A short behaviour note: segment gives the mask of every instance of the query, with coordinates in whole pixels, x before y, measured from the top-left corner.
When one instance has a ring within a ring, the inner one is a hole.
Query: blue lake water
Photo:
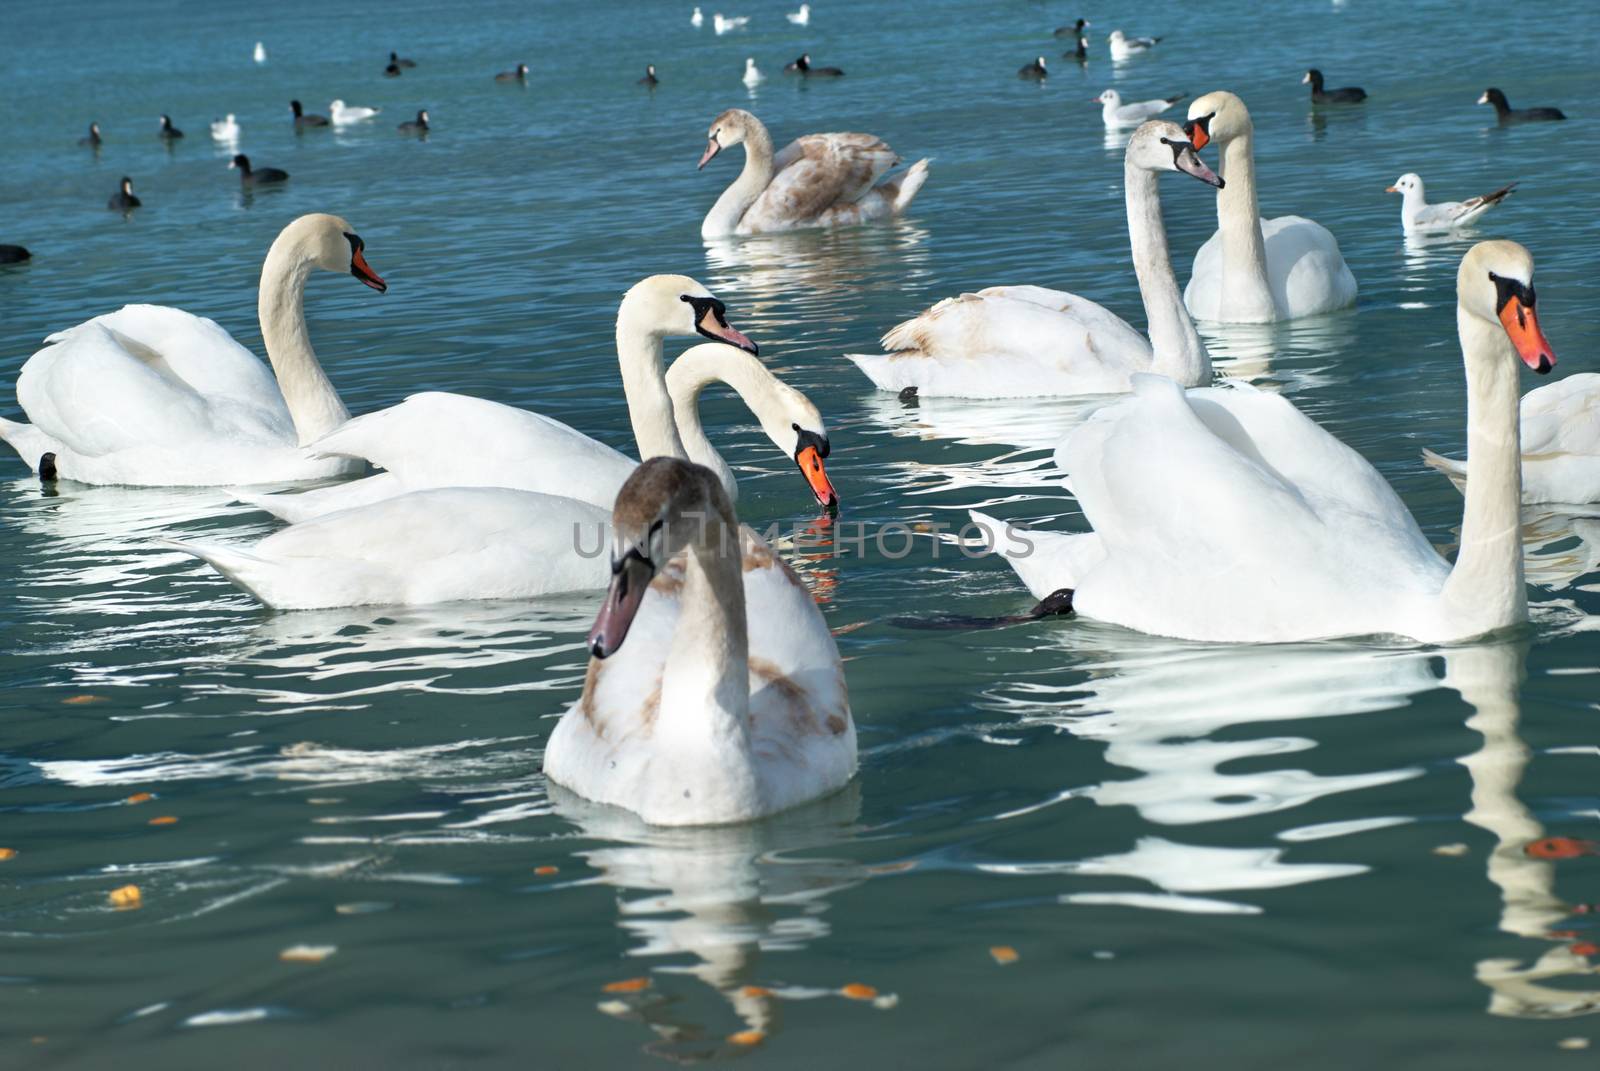
[[[153,540],[180,533],[250,539],[274,526],[221,493],[40,486],[9,454],[0,467],[0,848],[0,1067],[578,1067],[740,1057],[769,1066],[991,1067],[1580,1066],[1595,1028],[1600,858],[1529,855],[1541,837],[1600,838],[1600,509],[1527,514],[1533,622],[1513,637],[1442,650],[1363,642],[1241,648],[1171,643],[1077,620],[976,631],[910,629],[896,618],[1020,613],[1032,601],[1002,561],[968,559],[928,535],[850,546],[847,526],[960,524],[971,505],[1039,523],[1083,524],[1047,462],[1081,403],[899,403],[841,358],[939,298],[1001,282],[1066,287],[1142,323],[1123,218],[1121,152],[1089,100],[1110,85],[1131,99],[1232,88],[1253,111],[1263,212],[1308,214],[1334,231],[1362,289],[1355,311],[1271,329],[1207,334],[1222,371],[1282,392],[1381,468],[1440,547],[1452,545],[1462,499],[1418,454],[1464,448],[1464,394],[1453,312],[1456,263],[1475,237],[1513,237],[1535,253],[1541,320],[1566,373],[1600,369],[1593,58],[1600,8],[1569,0],[1518,13],[1491,3],[956,4],[818,3],[804,31],[772,0],[726,9],[753,22],[725,38],[689,25],[690,3],[247,4],[10,3],[0,35],[6,126],[0,178],[0,241],[29,245],[34,262],[0,272],[0,414],[17,415],[9,384],[45,335],[131,301],[169,304],[212,317],[260,353],[254,291],[266,245],[296,214],[335,211],[359,229],[387,295],[323,274],[306,299],[315,345],[352,412],[375,410],[420,389],[453,389],[539,410],[630,450],[612,338],[617,299],[640,276],[670,270],[698,277],[830,422],[841,527],[818,529],[805,485],[730,395],[707,392],[706,422],[740,473],[744,519],[799,530],[784,546],[839,636],[863,751],[859,783],[826,804],[748,828],[659,833],[550,791],[539,774],[542,743],[582,684],[591,600],[275,614]],[[867,130],[934,168],[906,218],[856,231],[703,244],[698,223],[739,164],[694,169],[710,119],[730,105],[754,110],[782,141],[813,130]],[[1386,185],[1417,170],[1437,200],[1523,183],[1470,237],[1408,246]],[[1177,175],[1160,187],[1180,274],[1216,222],[1210,189]],[[287,187],[245,196],[206,126],[229,111],[254,162],[291,171]],[[1013,74],[1079,14],[1094,21],[1088,68],[1060,60],[1043,86]],[[287,101],[324,113],[331,98],[384,108],[369,126],[295,135]],[[1501,131],[1475,99],[1491,83],[1521,106],[1558,104],[1573,121]],[[1364,106],[1314,115],[1298,79],[1309,65],[1372,94]],[[1150,56],[1112,68],[1103,35],[1114,27],[1166,38]],[[778,72],[803,49],[848,77],[803,85]],[[103,207],[122,174],[145,202],[129,219]],[[112,910],[107,893],[132,882],[144,893],[138,910]],[[394,130],[422,106],[434,122],[426,141]],[[315,964],[279,959],[295,944],[338,949]],[[380,75],[390,48],[419,61],[398,80]],[[189,135],[170,149],[155,136],[162,111]],[[770,76],[754,93],[738,81],[747,54]],[[526,88],[491,80],[520,60],[532,67]],[[99,154],[75,145],[92,119],[106,135]],[[633,84],[648,61],[661,72],[654,94]]]

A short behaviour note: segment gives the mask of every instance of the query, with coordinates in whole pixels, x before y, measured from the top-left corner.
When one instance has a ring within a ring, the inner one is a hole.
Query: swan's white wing
[[[396,406],[354,418],[312,444],[309,449],[323,455],[362,458],[396,476],[402,489],[459,486],[507,487],[567,497],[609,508],[635,463],[617,451],[560,422],[526,410],[460,394],[429,392],[410,396]],[[335,501],[338,487],[308,492]]]
[[[741,531],[744,550],[744,587],[749,634],[751,742],[760,813],[772,813],[841,788],[855,772],[855,736],[838,651],[814,601],[797,576],[747,527]],[[696,824],[730,819],[700,812],[695,801],[663,793],[651,765],[671,744],[655,736],[662,678],[677,626],[684,572],[681,556],[661,570],[635,617],[623,646],[607,660],[591,660],[582,698],[563,715],[545,751],[545,770],[552,779],[588,798],[629,808],[655,824]],[[721,772],[750,765],[738,760]],[[706,798],[716,795],[715,786],[706,785]]]
[[[1267,276],[1279,319],[1291,319],[1333,311],[1355,303],[1358,287],[1332,234],[1317,223],[1294,215],[1261,221],[1265,241]],[[1214,233],[1196,254],[1184,299],[1191,314],[1197,319],[1230,322],[1228,294],[1224,284],[1221,233]]]
[[[1259,641],[1382,632],[1396,617],[1393,600],[1438,593],[1449,567],[1428,545],[1412,519],[1371,484],[1378,476],[1365,461],[1281,399],[1263,392],[1183,391],[1163,377],[1138,376],[1132,397],[1101,410],[1067,440],[1064,459],[1085,513],[1101,539],[1106,559],[1078,585],[1075,605],[1084,614],[1149,632],[1195,639]]]
[[[982,529],[991,550],[1005,557],[1033,596],[1041,600],[1062,588],[1075,588],[1105,557],[1098,533],[1061,533],[1010,525],[977,511],[969,511],[970,518]]]
[[[1149,344],[1137,331],[1103,307],[1072,294],[1039,287],[994,287],[941,301],[916,318],[892,328],[881,340],[887,355],[848,355],[881,389],[898,390],[913,386],[924,394],[985,398],[1126,391],[1130,374],[1148,368],[1152,356]]]
[[[17,398],[35,425],[83,457],[103,457],[131,451],[200,447],[219,440],[225,448],[294,445],[293,424],[278,397],[276,407],[232,389],[241,385],[221,375],[214,380],[231,392],[207,396],[186,380],[160,352],[129,345],[129,336],[117,334],[98,322],[92,321],[51,337],[59,339],[30,358],[17,379]],[[198,456],[191,461],[203,465],[210,459]]]
[[[521,598],[604,587],[609,577],[609,510],[569,499],[498,488],[440,488],[410,493],[369,505],[333,513],[279,531],[251,547],[173,543],[176,548],[201,558],[270,607],[296,609],[375,604],[423,605],[448,601]]]
[[[1600,373],[1579,373],[1526,393],[1520,403],[1524,496],[1526,501],[1576,503],[1600,501]]]

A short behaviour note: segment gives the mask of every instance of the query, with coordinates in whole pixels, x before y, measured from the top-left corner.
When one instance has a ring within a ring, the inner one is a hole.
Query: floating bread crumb
[[[603,986],[601,991],[609,993],[630,993],[642,991],[650,987],[653,983],[649,977],[642,976],[609,983]]]
[[[111,905],[120,910],[134,909],[142,906],[142,894],[140,888],[132,883],[113,890],[108,894],[108,899]]]
[[[753,1046],[761,1044],[766,1039],[766,1034],[759,1030],[747,1030],[732,1034],[727,1039],[730,1043],[742,1046]]]
[[[767,997],[772,995],[772,991],[766,987],[755,985],[746,985],[741,988],[740,992],[742,996],[753,998]]]
[[[7,848],[0,848],[0,861],[7,861],[15,858],[18,854],[17,849]]]
[[[851,983],[842,987],[839,991],[840,995],[853,1000],[871,1000],[878,996],[878,991],[872,986],[860,983]]]
[[[544,865],[535,868],[534,873],[537,876],[551,876],[559,873],[559,867],[552,865]]]
[[[132,805],[141,804],[155,799],[154,793],[146,792],[139,792],[125,798],[123,802]]]
[[[176,816],[168,815],[164,815],[151,818],[147,824],[154,826],[163,826],[176,824],[179,820]]]
[[[993,946],[988,950],[991,956],[998,965],[1008,965],[1016,962],[1020,957],[1015,948],[1010,946]]]

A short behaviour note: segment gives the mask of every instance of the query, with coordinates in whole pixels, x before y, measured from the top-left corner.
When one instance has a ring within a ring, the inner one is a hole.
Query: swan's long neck
[[[1458,330],[1466,364],[1468,417],[1467,483],[1459,553],[1442,594],[1450,613],[1488,631],[1527,620],[1527,607],[1521,534],[1521,476],[1518,361],[1502,329],[1457,306]]]
[[[1170,377],[1184,387],[1195,386],[1211,381],[1211,366],[1207,352],[1182,301],[1182,295],[1171,264],[1170,252],[1161,212],[1157,174],[1128,162],[1125,166],[1125,194],[1133,262],[1145,308],[1153,357],[1150,371]]]
[[[617,316],[616,343],[625,395],[640,461],[659,456],[687,457],[673,418],[673,409],[662,367],[663,334],[640,323],[639,314],[625,303]]]
[[[707,437],[699,414],[699,397],[705,387],[715,382],[722,382],[733,388],[745,404],[764,424],[778,403],[776,380],[755,357],[733,347],[712,344],[697,346],[679,356],[667,373],[667,384],[678,431],[690,460],[714,470],[731,500],[737,500],[737,485],[733,471]]]
[[[677,621],[662,677],[658,737],[685,751],[707,750],[720,756],[748,754],[749,681],[747,627],[739,526],[730,515],[714,507],[706,511],[699,539],[689,547]]]
[[[773,145],[769,132],[757,122],[748,124],[744,141],[745,163],[740,175],[721,195],[706,216],[702,226],[702,237],[715,237],[733,234],[747,210],[770,184],[773,176]]]
[[[1254,174],[1253,133],[1248,131],[1222,143],[1218,170],[1226,184],[1217,194],[1218,216],[1222,247],[1222,288],[1229,311],[1228,319],[1237,322],[1270,322],[1276,319],[1276,309],[1267,275],[1266,256]]]
[[[296,431],[300,446],[326,435],[349,419],[349,414],[324,371],[310,343],[303,307],[304,289],[313,264],[292,239],[281,236],[270,249],[262,270],[258,301],[258,313],[266,351]]]

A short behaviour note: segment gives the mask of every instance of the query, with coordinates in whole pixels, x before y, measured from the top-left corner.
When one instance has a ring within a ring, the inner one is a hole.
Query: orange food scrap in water
[[[993,946],[988,950],[991,956],[997,964],[1008,965],[1016,962],[1019,958],[1018,952],[1012,946]]]
[[[176,816],[168,815],[161,815],[153,818],[149,820],[148,824],[154,826],[163,826],[176,824],[179,820]]]
[[[538,876],[550,876],[559,873],[559,867],[552,865],[545,865],[535,868],[534,873]]]
[[[771,996],[772,992],[769,988],[755,985],[745,985],[740,991],[742,996],[750,998],[758,998]]]
[[[1592,942],[1580,942],[1569,946],[1571,951],[1575,954],[1581,956],[1590,956],[1600,953],[1600,944]]]
[[[15,858],[18,854],[17,849],[7,848],[0,848],[0,861],[7,861]]]
[[[753,1046],[761,1044],[765,1039],[765,1032],[758,1030],[747,1030],[729,1035],[728,1040],[732,1044],[744,1046]]]
[[[871,1000],[878,996],[878,991],[872,986],[860,983],[851,983],[842,987],[839,991],[840,995],[853,1000]]]
[[[1600,845],[1593,841],[1567,837],[1546,837],[1530,843],[1524,847],[1525,854],[1534,858],[1552,860],[1569,859],[1587,855],[1600,855]]]
[[[610,983],[603,986],[603,992],[612,993],[631,993],[643,991],[652,985],[651,979],[647,977],[637,977]]]
[[[81,705],[106,701],[105,697],[84,694],[68,697],[62,700],[62,704],[73,705]]]
[[[124,802],[128,804],[141,804],[152,800],[156,797],[151,793],[147,792],[139,792],[125,798]]]
[[[130,884],[112,890],[107,897],[111,905],[119,910],[134,909],[142,906],[142,893],[137,885]]]
[[[284,962],[307,963],[319,963],[327,959],[337,951],[337,946],[294,945],[284,949],[279,954],[279,959]]]

